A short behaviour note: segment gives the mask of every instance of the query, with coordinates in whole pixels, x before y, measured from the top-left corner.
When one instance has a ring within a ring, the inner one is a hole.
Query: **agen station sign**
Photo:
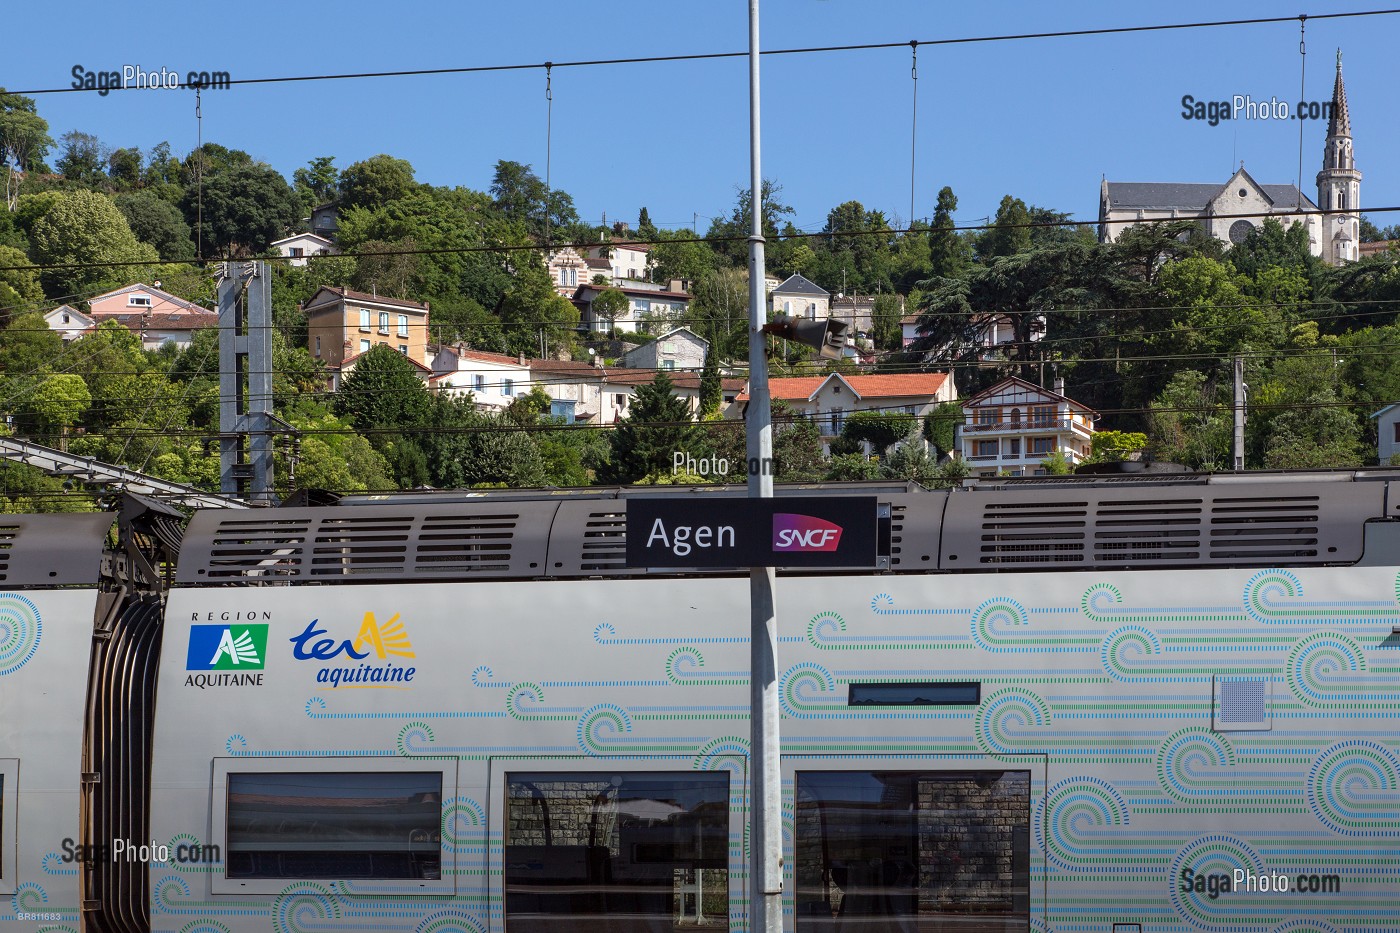
[[[627,566],[642,568],[732,568],[762,566],[793,567],[873,567],[877,565],[878,520],[876,497],[858,496],[850,497],[785,497],[781,499],[726,498],[684,499],[633,499],[626,502]]]

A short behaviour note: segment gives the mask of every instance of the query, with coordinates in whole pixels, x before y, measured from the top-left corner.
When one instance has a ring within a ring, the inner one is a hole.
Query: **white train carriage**
[[[883,570],[779,575],[786,925],[797,933],[849,931],[1026,931],[1336,933],[1394,930],[1400,893],[1400,486],[1376,473],[1015,483],[949,492],[864,487],[893,513],[882,533]],[[170,857],[150,866],[151,928],[172,933],[386,929],[410,933],[746,929],[748,594],[746,576],[732,572],[647,572],[622,566],[627,498],[673,490],[582,494],[503,493],[348,500],[334,506],[195,515],[167,604],[151,773],[150,834]],[[794,505],[830,489],[789,489]]]

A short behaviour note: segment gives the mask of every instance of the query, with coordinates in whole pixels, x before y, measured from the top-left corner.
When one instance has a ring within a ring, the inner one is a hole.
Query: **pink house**
[[[195,330],[219,325],[217,313],[160,290],[158,281],[154,286],[141,284],[131,285],[89,299],[89,315],[97,325],[110,320],[119,322],[138,335],[146,349],[154,349],[171,342],[182,348],[189,345]]]

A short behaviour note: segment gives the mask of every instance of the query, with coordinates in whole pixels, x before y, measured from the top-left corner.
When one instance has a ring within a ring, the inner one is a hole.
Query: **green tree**
[[[139,148],[120,148],[109,152],[107,159],[107,173],[114,185],[121,190],[131,190],[141,185],[143,171],[143,154]]]
[[[991,228],[983,232],[977,239],[976,248],[977,258],[983,262],[996,257],[1008,257],[1030,249],[1032,245],[1031,231],[1027,225],[1031,222],[1031,216],[1025,202],[1008,194],[1001,201]]]
[[[650,219],[649,213],[646,207],[642,206],[639,214],[637,230],[637,234],[638,238],[644,241],[650,241],[656,238],[658,231]]]
[[[916,421],[913,416],[902,412],[856,411],[844,420],[841,436],[849,441],[870,443],[873,453],[880,454],[892,445],[908,437],[914,432]]]
[[[365,160],[351,164],[340,174],[338,186],[340,195],[340,203],[343,208],[359,208],[375,209],[410,194],[417,186],[414,170],[409,162],[382,153]],[[320,169],[323,179],[327,174],[328,165]],[[318,182],[323,189],[324,183]]]
[[[51,269],[42,274],[46,289],[52,295],[82,294],[115,284],[139,279],[143,271],[141,263],[152,263],[158,258],[153,248],[138,241],[119,210],[107,196],[92,191],[76,191],[65,195],[35,222],[32,236],[33,256],[37,263],[76,266]],[[132,263],[120,266],[88,265],[95,263]]]
[[[417,368],[405,357],[387,345],[378,345],[359,357],[353,371],[345,377],[336,396],[337,413],[347,418],[358,431],[364,432],[386,428],[401,431],[409,431],[427,424],[432,410],[433,397],[419,377]]]
[[[718,417],[723,400],[722,379],[719,368],[718,353],[712,345],[707,347],[702,367],[699,391],[699,399],[700,417],[702,421]]]
[[[930,275],[937,277],[954,277],[962,274],[970,264],[972,256],[972,247],[969,239],[956,231],[954,215],[958,207],[958,201],[951,187],[945,186],[938,192],[936,206],[929,234],[929,245]]]
[[[931,457],[921,444],[902,444],[881,461],[882,474],[892,478],[902,480],[909,480],[924,484],[931,484],[939,478],[939,468],[935,459]]]
[[[707,239],[712,240],[715,253],[727,259],[730,265],[744,267],[747,261],[748,246],[744,239],[752,233],[751,191],[746,187],[738,187],[736,191],[736,203],[728,216],[713,219],[707,233]],[[795,213],[791,206],[782,203],[782,186],[770,179],[764,179],[760,190],[763,234],[775,247],[779,231],[779,220]]]
[[[901,323],[903,305],[899,296],[883,292],[874,299],[872,311],[872,322],[874,342],[877,348],[888,350],[897,350],[902,347],[903,333]]]
[[[1139,432],[1126,432],[1114,430],[1102,430],[1095,433],[1091,441],[1091,453],[1086,462],[1098,463],[1123,461],[1130,458],[1131,454],[1143,451],[1148,445],[1147,434]]]
[[[1183,464],[1195,470],[1210,471],[1230,466],[1233,425],[1227,387],[1210,380],[1206,374],[1191,369],[1176,373],[1160,395],[1152,402],[1147,420],[1149,443],[1157,460]]]
[[[943,402],[925,416],[922,427],[922,436],[933,445],[941,457],[953,454],[957,427],[964,422],[964,416],[961,405],[956,402]]]
[[[652,382],[638,387],[627,415],[619,421],[611,436],[611,457],[607,469],[607,482],[633,483],[649,475],[660,475],[671,472],[675,452],[697,453],[701,446],[701,437],[692,422],[688,403],[675,395],[672,380],[663,372],[658,371]]]
[[[190,229],[176,206],[152,193],[142,190],[118,194],[114,201],[137,239],[152,246],[160,257],[175,261],[186,261],[194,259],[195,250]]]
[[[61,436],[61,446],[66,446],[66,437],[70,428],[76,424],[91,404],[92,399],[86,384],[80,376],[69,374],[56,374],[43,377],[28,395],[25,406],[41,432]]]
[[[303,211],[308,211],[315,206],[335,200],[339,191],[340,173],[334,164],[334,156],[321,156],[311,159],[305,167],[297,168],[293,174],[293,186],[302,201]]]
[[[664,282],[674,278],[694,284],[714,270],[717,256],[707,243],[698,239],[692,231],[684,229],[672,232],[657,231],[655,242],[649,254],[653,263],[653,273],[656,281]]]
[[[548,188],[534,172],[531,166],[507,160],[497,162],[490,189],[496,209],[510,221],[519,225],[534,236],[544,237],[547,232],[557,231],[577,223],[578,217],[571,197],[561,190]]]
[[[605,329],[610,332],[615,326],[618,318],[625,316],[629,307],[629,302],[625,294],[616,288],[609,288],[597,294],[592,303],[592,309],[595,320],[605,322]]]
[[[820,433],[814,421],[800,416],[785,402],[775,401],[772,405],[775,480],[782,482],[811,482],[819,480],[826,472]]]
[[[0,245],[0,324],[17,314],[29,310],[37,310],[44,305],[45,299],[37,271],[27,267],[31,265],[28,258],[22,250],[10,246]]]
[[[1055,450],[1041,461],[1041,465],[1047,475],[1069,475],[1074,472],[1074,468],[1066,454],[1061,450]]]
[[[549,276],[536,258],[519,270],[514,283],[503,296],[498,314],[502,323],[508,353],[533,355],[543,349],[545,353],[571,344],[579,321],[579,311],[572,303],[558,295]]]
[[[261,250],[288,231],[300,219],[300,202],[281,174],[269,166],[261,163],[238,164],[206,176],[203,183],[202,208],[203,224],[202,241],[207,251],[211,245],[218,250],[239,249],[252,252]],[[186,190],[182,205],[187,220],[194,224],[198,206],[197,190]]]
[[[65,179],[87,187],[99,186],[107,180],[103,167],[107,161],[105,148],[96,136],[74,130],[60,137],[61,152],[55,166]]]
[[[34,100],[25,96],[5,93],[0,87],[0,166],[6,169],[6,210],[15,211],[20,181],[24,173],[39,170],[48,151],[53,145],[47,122],[38,115]]]

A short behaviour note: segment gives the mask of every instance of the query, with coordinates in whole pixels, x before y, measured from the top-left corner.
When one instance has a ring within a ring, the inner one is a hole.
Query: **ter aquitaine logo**
[[[252,671],[265,669],[268,624],[251,624],[247,625],[191,625],[186,670]]]

